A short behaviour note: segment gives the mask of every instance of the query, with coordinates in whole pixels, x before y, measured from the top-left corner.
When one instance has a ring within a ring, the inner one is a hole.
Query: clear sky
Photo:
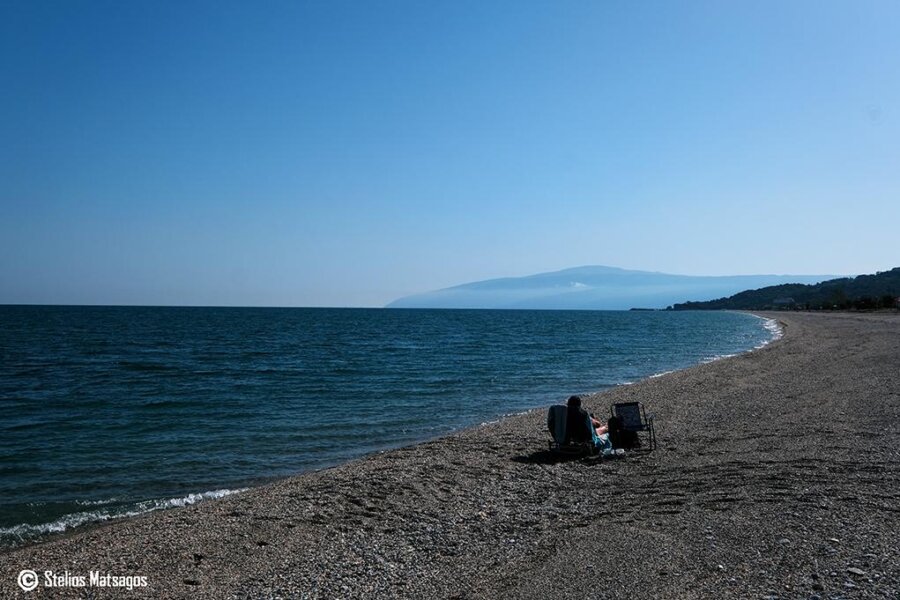
[[[885,2],[419,2],[94,2],[1,0],[0,5],[0,303],[49,303],[352,306],[381,305],[401,295],[477,280],[595,264],[687,274],[866,274],[900,265],[900,2]]]

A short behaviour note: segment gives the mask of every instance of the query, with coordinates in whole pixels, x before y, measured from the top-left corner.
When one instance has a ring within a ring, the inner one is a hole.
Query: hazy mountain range
[[[690,276],[631,270],[602,266],[585,266],[521,277],[500,278],[464,284],[444,289],[403,297],[388,304],[387,308],[480,308],[525,309],[596,309],[617,310],[633,308],[665,308],[671,305],[688,301],[702,301],[725,297],[746,290],[789,283],[811,284],[838,277],[834,275],[749,275],[727,276]]]

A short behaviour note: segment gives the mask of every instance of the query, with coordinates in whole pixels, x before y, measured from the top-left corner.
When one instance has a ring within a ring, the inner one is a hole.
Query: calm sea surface
[[[0,307],[0,546],[25,542],[44,534],[81,524],[214,498],[268,479],[330,465],[377,450],[401,446],[504,415],[563,400],[571,393],[594,391],[757,347],[774,336],[766,321],[744,314],[713,312],[647,312],[81,307]]]

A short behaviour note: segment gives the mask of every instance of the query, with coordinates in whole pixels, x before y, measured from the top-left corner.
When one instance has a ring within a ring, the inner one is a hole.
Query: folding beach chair
[[[592,441],[576,442],[570,441],[567,430],[568,407],[564,405],[554,405],[549,408],[547,420],[547,425],[553,439],[549,443],[549,447],[550,451],[555,453],[576,456],[591,455],[597,453],[597,449]]]
[[[639,434],[645,434],[647,441],[646,449],[651,452],[656,446],[656,439],[652,413],[648,416],[641,402],[627,402],[612,405],[611,414],[614,419],[618,419],[619,431],[624,432],[625,436],[630,436],[639,442],[637,447],[643,447],[640,441]],[[617,435],[611,431],[611,436]]]

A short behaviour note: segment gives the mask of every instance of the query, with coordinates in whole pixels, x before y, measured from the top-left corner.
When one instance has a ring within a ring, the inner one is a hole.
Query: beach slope
[[[546,452],[545,411],[534,411],[423,444],[371,456],[328,470],[302,475],[219,500],[101,526],[0,555],[0,597],[307,598],[837,598],[896,598],[900,589],[900,381],[900,317],[895,314],[770,314],[784,324],[785,337],[763,349],[589,396],[585,404],[598,415],[607,413],[611,402],[641,400],[657,415],[659,450],[622,459],[554,462]],[[146,576],[148,586],[127,591],[120,588],[38,588],[26,595],[15,583],[21,569],[87,576],[91,570],[118,576]]]

